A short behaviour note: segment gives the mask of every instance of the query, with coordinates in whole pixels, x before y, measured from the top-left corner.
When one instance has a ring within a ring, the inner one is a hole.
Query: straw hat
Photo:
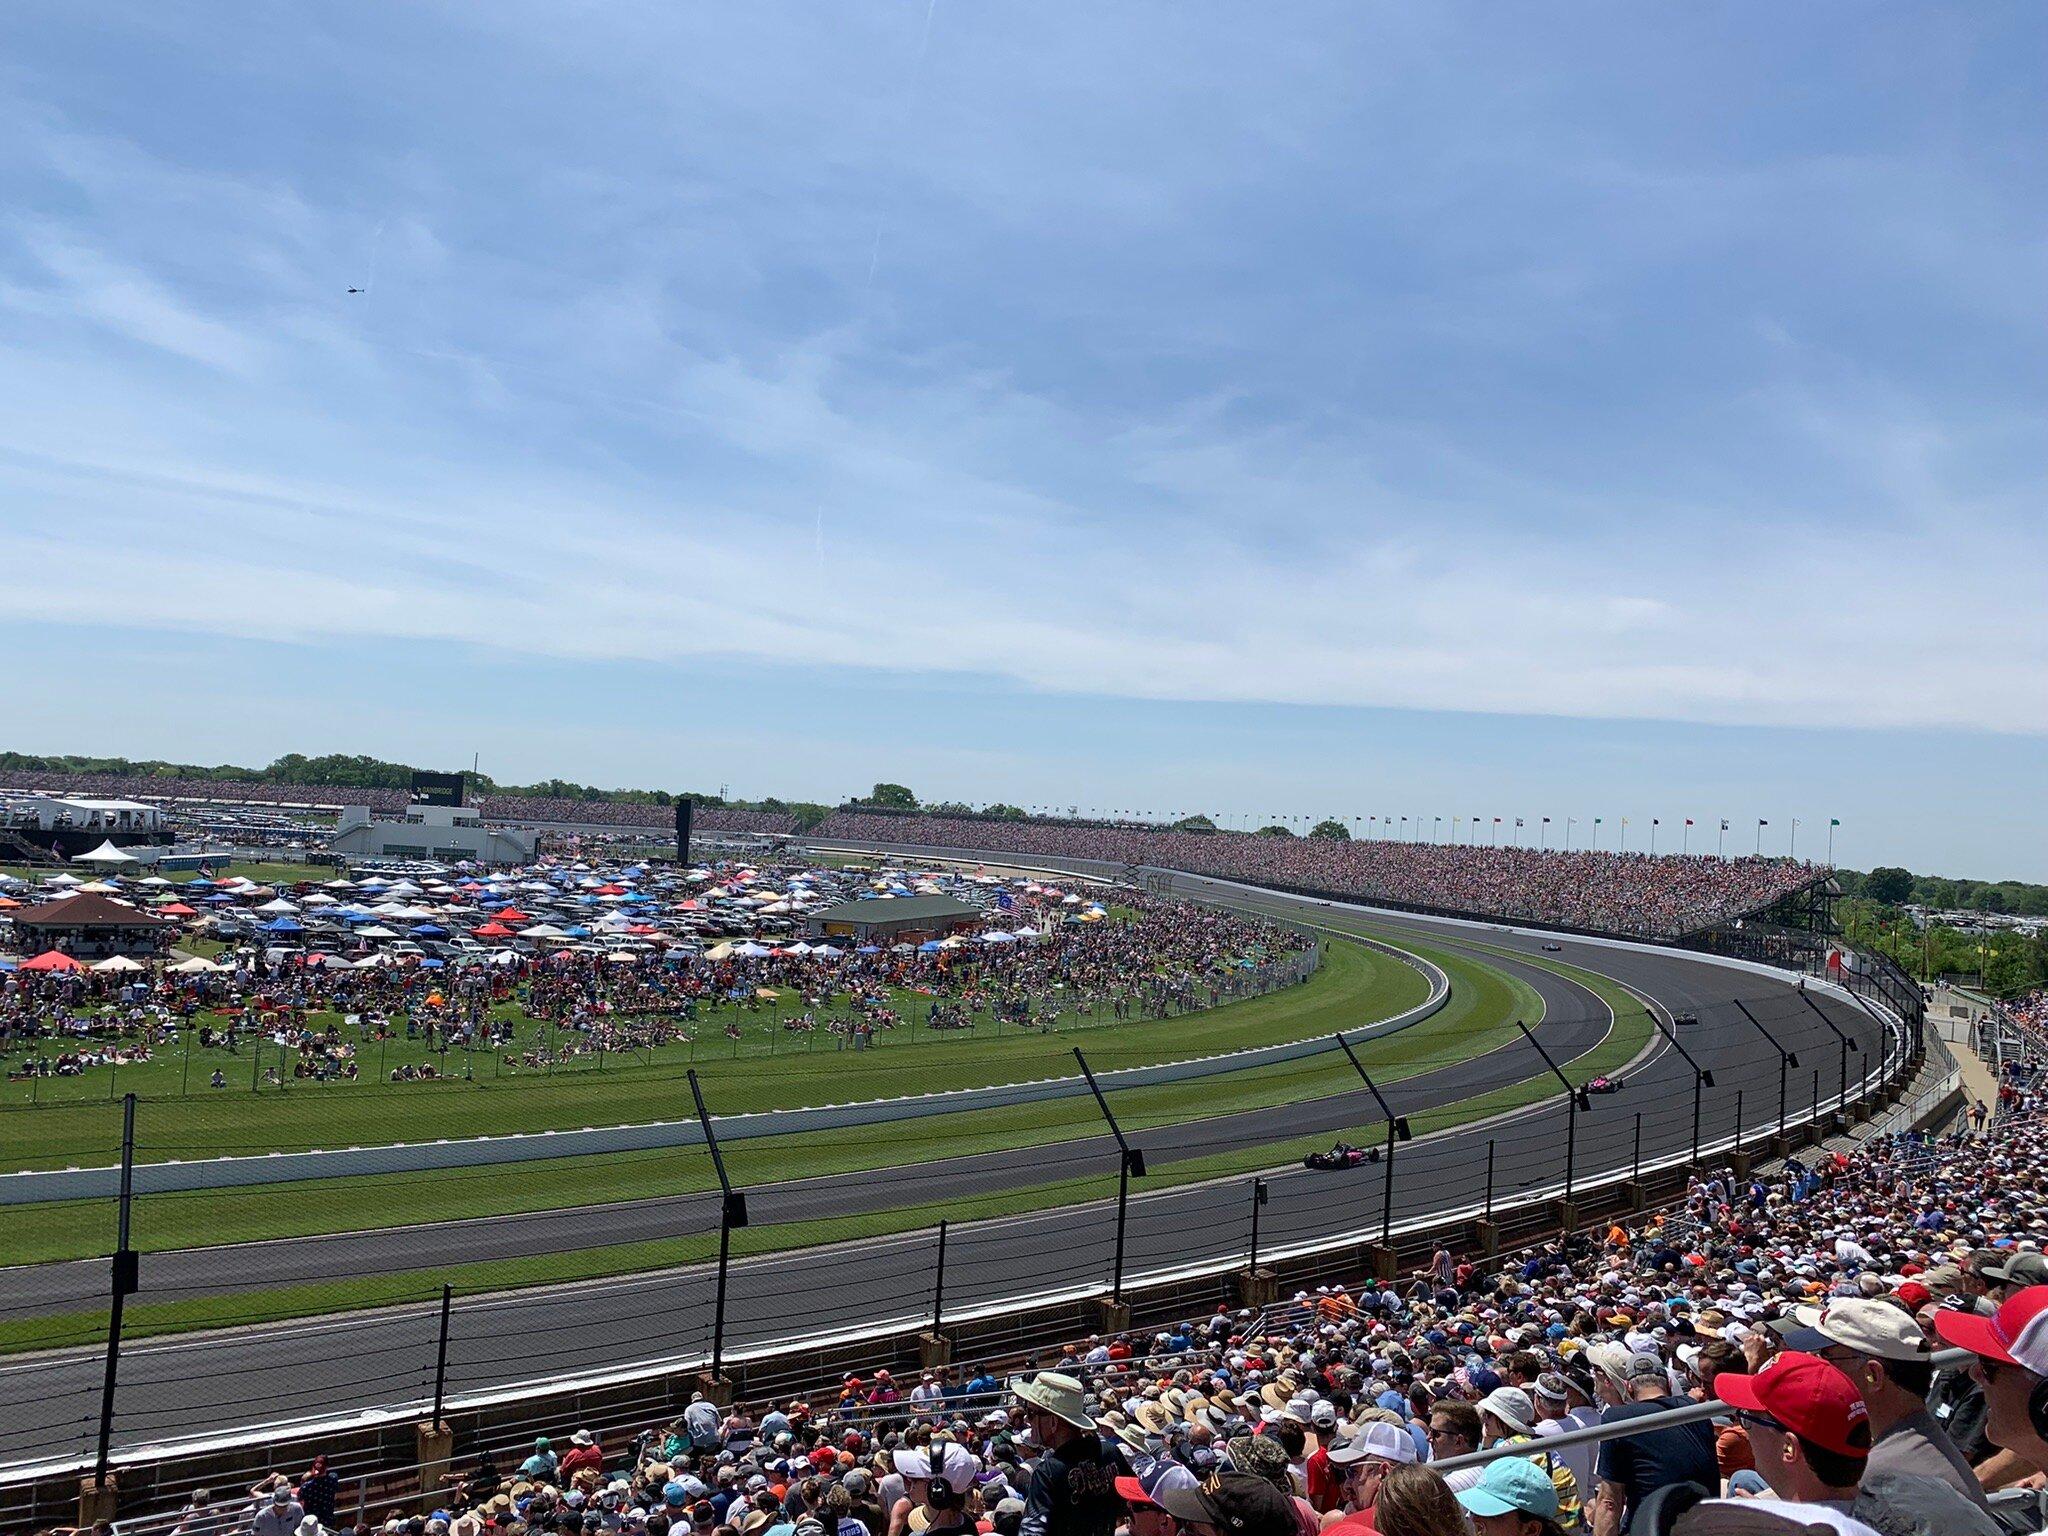
[[[1022,1402],[1078,1427],[1091,1429],[1095,1423],[1085,1409],[1081,1383],[1073,1377],[1056,1371],[1043,1371],[1030,1378],[1013,1378],[1010,1391]]]
[[[1155,1434],[1165,1434],[1174,1422],[1174,1414],[1167,1404],[1160,1401],[1146,1400],[1138,1403],[1134,1411],[1135,1420],[1145,1430]]]

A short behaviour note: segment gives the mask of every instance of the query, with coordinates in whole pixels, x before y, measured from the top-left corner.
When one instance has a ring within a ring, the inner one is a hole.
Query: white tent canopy
[[[117,954],[94,964],[89,968],[93,971],[101,973],[112,972],[138,972],[146,969],[142,964],[126,956]]]
[[[138,860],[117,847],[108,839],[96,848],[73,857],[72,863],[85,863],[112,867],[138,864]]]

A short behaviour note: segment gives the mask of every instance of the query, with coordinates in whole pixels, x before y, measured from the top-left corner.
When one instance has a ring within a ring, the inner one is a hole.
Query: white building
[[[466,861],[502,865],[530,863],[535,856],[538,834],[489,828],[475,808],[414,803],[405,810],[403,821],[373,820],[367,806],[343,806],[329,848],[335,853],[351,857],[431,860],[446,863]]]
[[[88,799],[29,793],[7,796],[7,819],[12,825],[32,827],[44,831],[68,829],[95,835],[94,841],[143,834],[153,835],[161,830],[161,808],[141,802],[117,799]]]

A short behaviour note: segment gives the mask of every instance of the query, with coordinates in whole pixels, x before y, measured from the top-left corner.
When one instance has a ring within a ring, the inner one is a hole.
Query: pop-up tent
[[[71,862],[114,867],[134,865],[140,862],[116,846],[108,839],[96,848],[73,857]]]

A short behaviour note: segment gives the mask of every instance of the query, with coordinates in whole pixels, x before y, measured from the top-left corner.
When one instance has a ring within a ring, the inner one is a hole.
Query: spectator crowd
[[[463,1463],[425,1513],[349,1510],[324,1462],[218,1503],[202,1493],[168,1525],[181,1536],[315,1536],[352,1526],[410,1536],[948,1536],[1573,1536],[1985,1536],[2042,1529],[2040,1486],[2048,1466],[2048,1140],[2036,1122],[2008,1117],[1988,1136],[1892,1137],[1765,1175],[1703,1172],[1670,1210],[1491,1261],[1442,1249],[1404,1279],[1297,1292],[1288,1303],[1070,1342],[1004,1381],[984,1365],[939,1368],[906,1380],[877,1369],[800,1400],[721,1408],[699,1395],[675,1421],[616,1445],[587,1430]],[[1944,1347],[1966,1351],[1962,1365],[1935,1360]]]
[[[1054,821],[887,815],[855,809],[834,811],[815,831],[821,837],[1157,866],[1351,899],[1380,901],[1610,932],[1669,937],[1753,911],[1815,879],[1818,867],[1783,859],[1689,856],[1377,840],[1351,841]],[[0,772],[0,788],[273,803],[364,804],[387,814],[403,810],[404,791],[91,775],[69,776]],[[483,817],[493,822],[616,826],[658,834],[673,830],[673,809],[654,804],[487,795],[478,802]],[[783,835],[797,829],[789,815],[704,806],[694,813],[696,830]]]

